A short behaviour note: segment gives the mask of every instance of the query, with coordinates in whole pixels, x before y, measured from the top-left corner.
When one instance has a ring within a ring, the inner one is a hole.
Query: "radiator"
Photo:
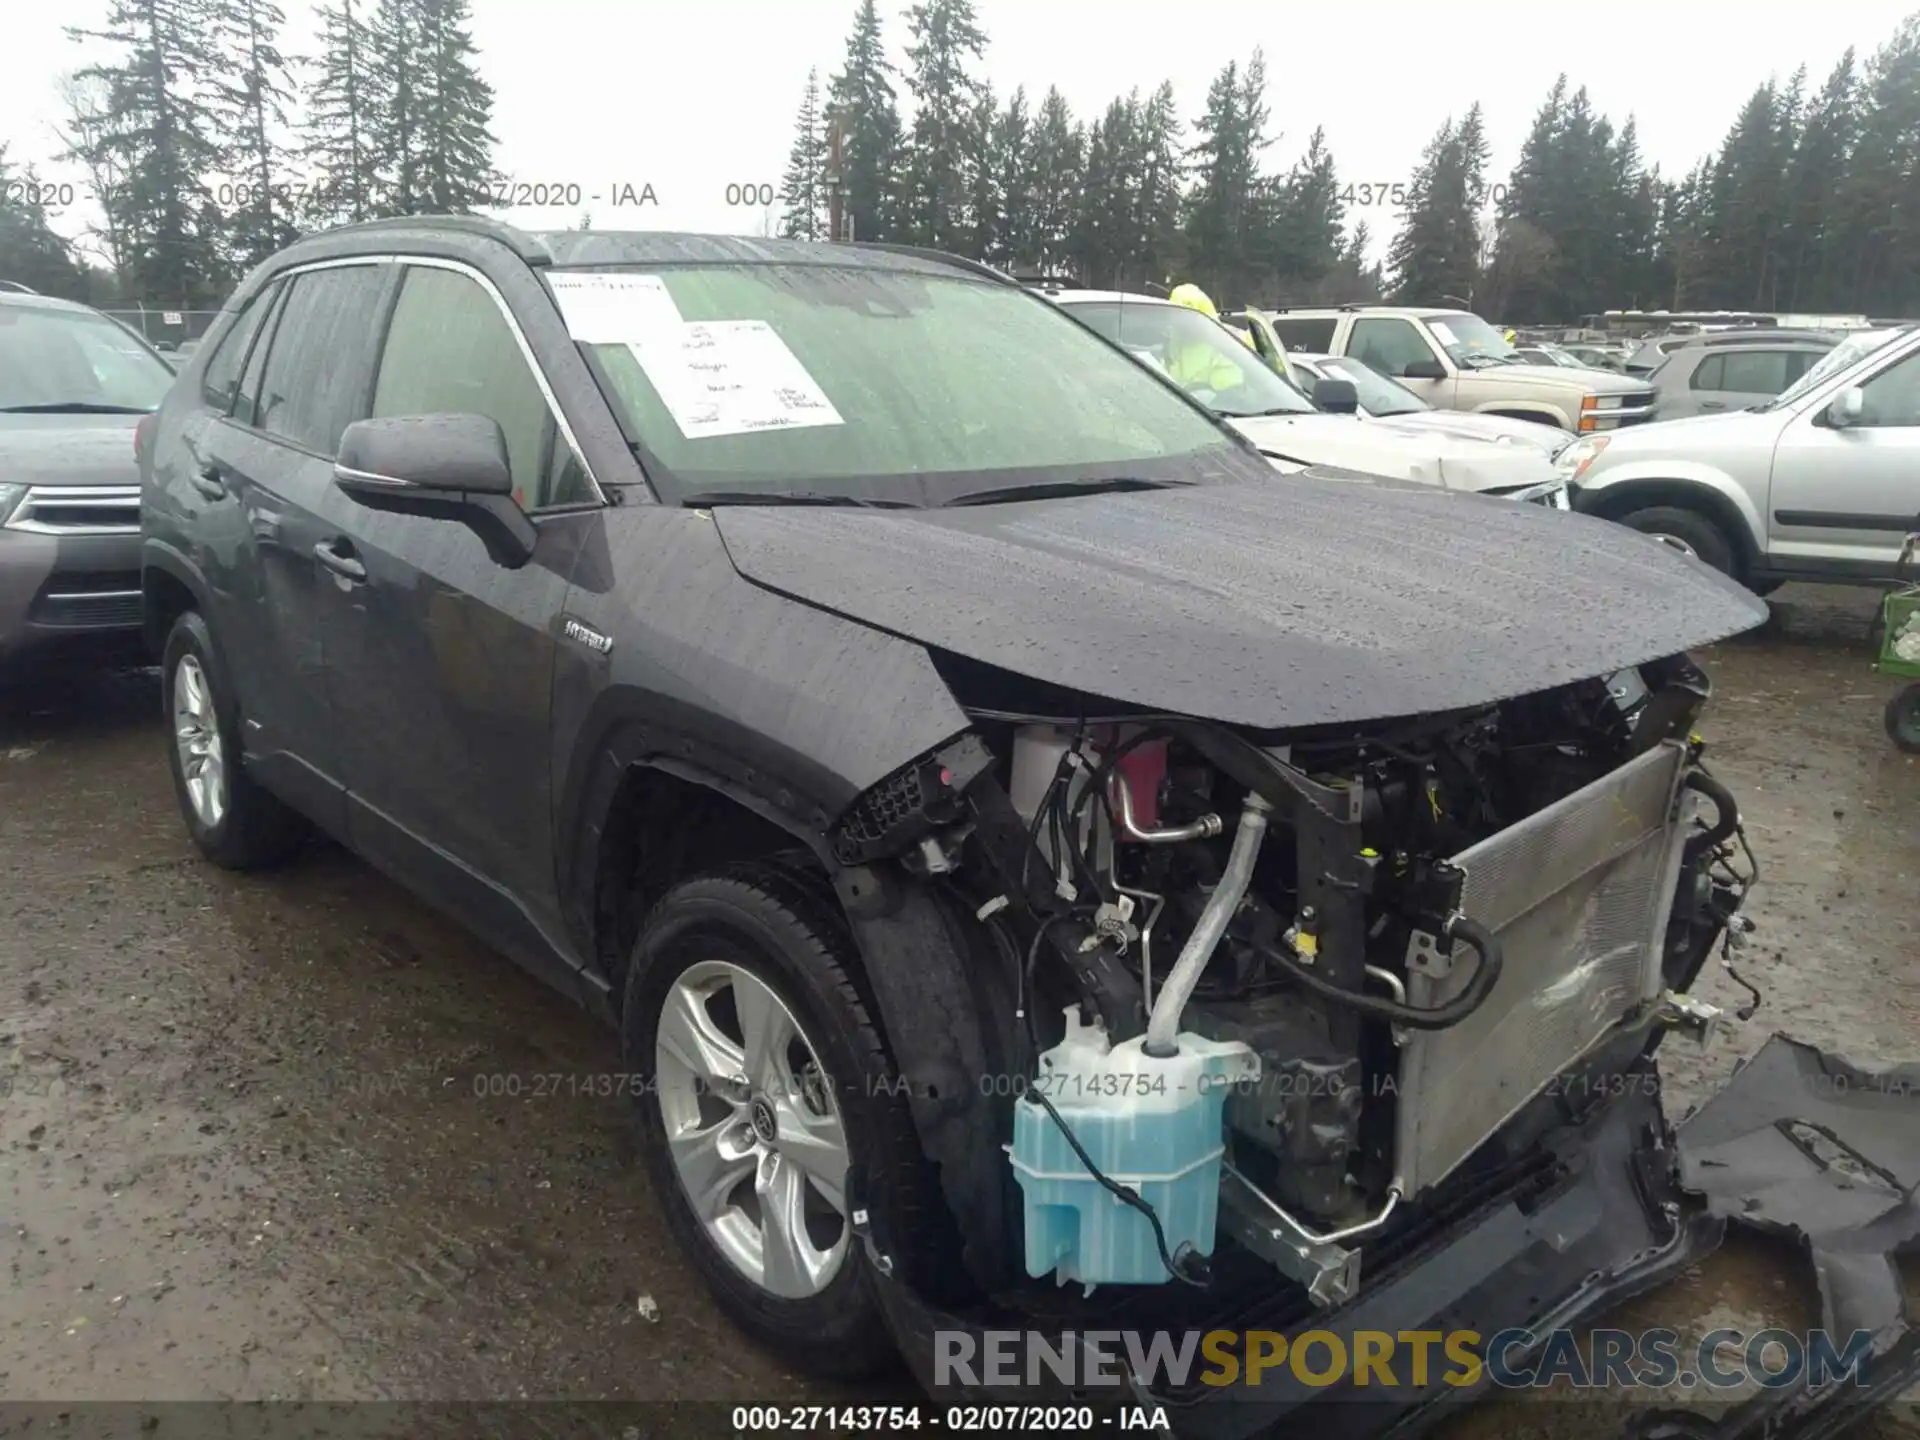
[[[1396,1169],[1409,1196],[1443,1179],[1510,1118],[1627,1018],[1660,995],[1665,931],[1677,884],[1684,833],[1681,783],[1686,763],[1685,746],[1669,741],[1530,817],[1458,854],[1452,861],[1465,873],[1461,911],[1497,935],[1505,958],[1502,974],[1483,1006],[1451,1030],[1406,1033],[1397,1081]],[[1433,935],[1415,934],[1409,948],[1408,1002],[1430,1008],[1464,990],[1477,963],[1468,946],[1456,945],[1452,957]]]

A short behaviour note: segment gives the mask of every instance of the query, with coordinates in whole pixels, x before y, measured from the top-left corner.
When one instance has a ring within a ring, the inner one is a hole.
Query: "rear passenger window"
[[[279,287],[277,281],[257,292],[244,303],[209,357],[202,375],[202,396],[204,403],[221,415],[231,411],[240,386],[241,374],[252,338],[259,329],[261,319],[268,313]]]
[[[1310,353],[1330,353],[1337,323],[1336,319],[1290,319],[1277,316],[1273,322],[1273,328],[1288,351],[1300,350]]]
[[[375,331],[386,269],[376,263],[313,270],[294,276],[272,336],[262,381],[256,423],[258,427],[315,453],[333,457],[345,427],[360,417],[365,402],[372,335]]]
[[[1705,357],[1693,372],[1689,382],[1690,388],[1697,390],[1721,390],[1728,388],[1723,384],[1725,355],[1716,354]]]
[[[1723,382],[1719,388],[1732,392],[1773,396],[1783,390],[1788,382],[1788,368],[1791,352],[1783,350],[1737,350],[1728,352],[1724,357]]]
[[[372,412],[374,417],[451,413],[483,414],[499,423],[505,440],[517,503],[526,510],[583,496],[554,494],[554,487],[573,487],[578,483],[563,471],[550,475],[546,464],[556,429],[547,402],[509,325],[492,296],[467,274],[415,265],[408,268],[380,361]]]

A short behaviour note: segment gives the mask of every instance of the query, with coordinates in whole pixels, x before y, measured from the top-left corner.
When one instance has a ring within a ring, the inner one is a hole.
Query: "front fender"
[[[1574,426],[1566,411],[1552,404],[1542,401],[1506,401],[1491,400],[1475,405],[1469,413],[1535,420],[1565,431],[1572,431]]]
[[[143,538],[141,546],[141,565],[145,620],[149,648],[157,655],[165,644],[166,635],[153,633],[156,623],[164,611],[156,602],[153,574],[165,575],[180,585],[193,597],[194,606],[204,614],[208,608],[213,589],[202,571],[187,554],[167,542],[149,534]]]
[[[1708,462],[1669,455],[1626,458],[1591,470],[1577,481],[1583,509],[1610,519],[1648,504],[1673,503],[1692,492],[1694,499],[1727,518],[1739,519],[1735,538],[1751,555],[1764,545],[1765,518],[1746,488],[1717,466]]]

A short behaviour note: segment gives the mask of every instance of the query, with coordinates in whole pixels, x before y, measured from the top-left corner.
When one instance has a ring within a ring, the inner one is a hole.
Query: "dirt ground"
[[[78,683],[30,680],[0,694],[0,1258],[0,1394],[11,1400],[365,1399],[847,1401],[848,1394],[806,1381],[738,1338],[674,1248],[632,1154],[620,1100],[530,1091],[540,1074],[618,1071],[613,1037],[469,935],[336,849],[268,877],[232,877],[192,853],[170,794],[156,677],[137,673]],[[1766,1007],[1703,1054],[1667,1049],[1668,1106],[1674,1114],[1777,1028],[1868,1062],[1920,1055],[1920,766],[1893,749],[1880,728],[1890,684],[1869,671],[1865,592],[1788,588],[1770,628],[1707,655],[1718,688],[1704,726],[1719,774],[1739,794],[1764,872],[1749,967]],[[1742,1244],[1620,1317],[1627,1324],[1816,1323],[1792,1256]],[[1500,1399],[1452,1422],[1454,1436],[1617,1435],[1624,1409]],[[1876,1421],[1873,1434],[1920,1436],[1911,1407]],[[1731,1008],[1743,994],[1716,968],[1699,993]]]

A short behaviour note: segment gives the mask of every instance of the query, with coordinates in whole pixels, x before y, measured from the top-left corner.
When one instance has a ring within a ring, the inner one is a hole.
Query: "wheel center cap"
[[[748,1108],[748,1118],[756,1137],[763,1143],[772,1144],[777,1136],[777,1119],[771,1103],[763,1096],[752,1100]]]

